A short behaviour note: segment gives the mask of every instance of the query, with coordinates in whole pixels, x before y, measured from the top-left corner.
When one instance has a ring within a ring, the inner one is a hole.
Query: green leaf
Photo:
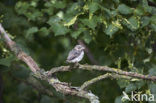
[[[53,4],[54,7],[62,9],[66,7],[66,3],[62,1],[58,1],[54,3]]]
[[[43,15],[40,11],[36,10],[32,12],[29,12],[25,13],[25,17],[26,15],[28,19],[33,21],[40,20],[40,22]],[[44,20],[43,18],[42,20]]]
[[[52,30],[55,34],[55,36],[64,35],[69,32],[69,29],[68,29],[64,26],[58,23],[54,23],[51,27]]]
[[[117,98],[116,96],[115,103],[122,103],[121,98],[122,100],[122,96],[118,96]]]
[[[54,9],[52,8],[48,8],[46,9],[42,9],[42,12],[45,13],[49,15],[53,15],[54,11],[53,13]]]
[[[78,2],[74,2],[76,3],[72,3],[70,7],[69,5],[69,9],[68,7],[66,11],[67,14],[71,14],[75,13],[75,12],[78,8],[79,5]]]
[[[63,26],[70,26],[74,24],[76,22],[77,18],[78,15],[74,17],[68,22],[63,24],[65,25]]]
[[[156,84],[152,83],[151,82],[149,86],[151,93],[156,94]]]
[[[153,65],[151,69],[149,71],[149,75],[154,76],[156,76],[156,65]]]
[[[156,15],[153,15],[150,19],[151,23],[152,23],[156,24]]]
[[[148,1],[146,0],[142,0],[141,3],[142,1],[142,5],[143,7],[145,12],[151,13],[152,12],[152,8],[148,5]]]
[[[144,11],[142,7],[138,6],[138,8],[137,6],[135,10],[134,8],[134,14],[137,15],[142,16],[144,13]]]
[[[140,26],[140,21],[134,16],[130,17],[127,21],[127,19],[124,19],[123,24],[127,26],[127,28],[128,28],[132,31],[136,31]]]
[[[60,22],[61,19],[59,17],[53,16],[55,17],[51,17],[48,21],[47,23],[52,26],[49,28],[54,32],[55,36],[62,35],[64,35],[69,32],[69,29],[68,29],[62,24]]]
[[[36,27],[32,27],[28,29],[26,33],[26,37],[28,37],[33,34],[37,32],[38,32],[38,28]]]
[[[26,10],[31,6],[26,2],[22,2],[20,1],[16,3],[15,9],[18,14],[24,14],[28,11]]]
[[[58,23],[61,19],[55,16],[51,17],[50,18],[47,22],[49,25],[53,25],[54,23]]]
[[[125,88],[129,83],[129,81],[122,79],[118,80],[117,81],[117,82],[120,87],[121,88]]]
[[[111,24],[105,29],[105,33],[111,37],[112,35],[116,33],[119,29],[118,27],[112,24]]]
[[[124,15],[131,14],[133,11],[131,8],[124,4],[120,4],[117,9],[118,9],[118,11],[122,14],[126,14]]]
[[[156,32],[156,15],[155,15],[151,17],[150,20],[151,24],[151,28]]]
[[[141,18],[141,27],[144,27],[148,25],[150,21],[150,18],[146,16],[145,16]]]
[[[12,64],[10,63],[15,60],[15,57],[12,55],[6,58],[0,59],[0,64],[8,67]]]
[[[90,19],[81,19],[81,22],[85,25],[92,29],[96,29],[94,28],[98,25],[97,24],[99,18],[95,16],[94,16]]]
[[[128,93],[132,91],[135,91],[137,88],[135,84],[132,83],[130,84],[125,88],[125,92]]]
[[[156,32],[156,24],[151,24],[151,28]]]
[[[71,32],[71,36],[75,39],[79,38],[78,37],[84,30],[85,29],[81,28],[76,31],[72,33]]]
[[[78,39],[77,38],[81,33],[83,31],[76,31],[72,33],[71,35],[74,39]]]
[[[142,80],[138,81],[134,84],[138,87],[136,88],[139,89],[145,85],[145,82]]]
[[[90,13],[94,13],[95,12],[99,9],[99,5],[95,2],[92,2],[88,4],[89,10]]]
[[[92,38],[89,32],[90,31],[84,31],[83,40],[88,44],[91,42]]]
[[[156,99],[156,84],[152,83],[151,83],[147,86],[149,86],[150,92],[150,93],[154,95],[154,99]],[[153,103],[154,103],[154,102],[153,101]]]
[[[44,3],[44,6],[48,8],[52,7],[52,3],[47,1],[47,2]]]
[[[45,27],[42,27],[39,31],[39,32],[41,35],[42,36],[47,36],[49,34],[49,30]]]

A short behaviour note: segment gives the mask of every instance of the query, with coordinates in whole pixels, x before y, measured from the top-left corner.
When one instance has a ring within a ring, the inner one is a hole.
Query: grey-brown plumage
[[[69,63],[76,63],[82,60],[82,59],[84,55],[84,50],[85,48],[81,45],[77,45],[73,48],[75,49],[72,49],[69,53],[66,61]]]

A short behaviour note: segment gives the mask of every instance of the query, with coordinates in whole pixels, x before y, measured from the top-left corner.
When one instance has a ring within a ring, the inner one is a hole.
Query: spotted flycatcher
[[[81,45],[76,45],[69,53],[66,61],[69,63],[77,63],[82,60],[82,59],[84,55],[84,50],[85,48]]]

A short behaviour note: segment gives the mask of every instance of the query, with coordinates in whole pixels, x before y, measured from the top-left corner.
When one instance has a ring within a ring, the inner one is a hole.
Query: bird
[[[71,63],[77,63],[81,61],[83,59],[84,55],[84,51],[85,47],[81,45],[77,45],[69,52],[66,62]]]

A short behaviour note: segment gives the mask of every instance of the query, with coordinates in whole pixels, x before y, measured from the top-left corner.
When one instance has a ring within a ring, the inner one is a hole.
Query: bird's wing
[[[82,53],[78,51],[73,49],[73,50],[70,51],[68,56],[67,59],[67,60],[71,61],[69,60],[72,60],[77,57]]]

